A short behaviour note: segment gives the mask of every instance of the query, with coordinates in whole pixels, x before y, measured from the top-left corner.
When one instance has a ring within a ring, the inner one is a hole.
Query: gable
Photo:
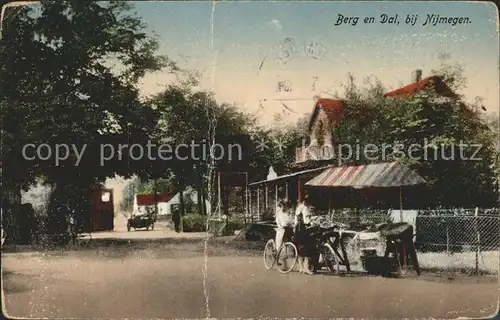
[[[323,130],[328,130],[328,129],[330,125],[330,121],[327,115],[324,110],[320,108],[318,111],[316,116],[314,120],[311,125],[310,131],[311,133],[316,132],[317,129],[318,131],[319,124],[322,123],[323,125]]]
[[[343,115],[344,102],[340,100],[328,99],[319,99],[316,103],[314,107],[313,112],[310,119],[308,127],[308,132],[310,133],[312,129],[320,119],[328,123],[324,124],[335,124],[339,122]]]

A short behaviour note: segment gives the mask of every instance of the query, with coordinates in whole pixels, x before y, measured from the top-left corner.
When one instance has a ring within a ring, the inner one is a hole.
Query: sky
[[[196,70],[202,74],[200,89],[214,91],[219,102],[232,103],[249,113],[257,114],[262,124],[272,123],[275,114],[280,113],[290,122],[312,112],[315,94],[324,97],[341,96],[349,73],[353,74],[358,85],[363,86],[363,80],[370,76],[380,79],[389,90],[412,82],[412,71],[422,68],[424,77],[440,65],[439,54],[449,53],[451,62],[465,64],[465,75],[468,79],[467,88],[460,92],[471,102],[479,95],[489,113],[499,114],[499,54],[498,15],[496,7],[490,3],[444,2],[338,2],[334,1],[308,2],[256,2],[211,2],[207,1],[173,2],[134,2],[136,12],[159,38],[161,54],[167,55],[182,67]],[[145,76],[140,86],[142,93],[147,95],[161,91],[174,78],[164,71]],[[424,25],[427,13],[445,17],[469,17],[470,23],[453,25],[448,24]],[[346,17],[360,17],[356,25],[346,24],[336,25],[339,15]],[[399,24],[380,23],[382,13],[391,17],[398,15]],[[291,83],[291,92],[275,92],[279,81]],[[419,15],[414,25],[404,23],[407,15]],[[364,23],[364,17],[375,17],[375,23]],[[289,57],[285,59],[285,44],[288,38]]]

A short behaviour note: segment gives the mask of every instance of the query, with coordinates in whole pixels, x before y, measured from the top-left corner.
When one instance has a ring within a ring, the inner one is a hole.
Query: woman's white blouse
[[[303,203],[302,203],[298,205],[298,206],[295,213],[295,225],[297,225],[298,221],[298,217],[301,213],[303,216],[303,220],[305,224],[310,224],[311,222],[311,220],[312,214],[308,207]]]
[[[278,209],[276,212],[276,220],[277,226],[283,228],[291,225],[293,222],[289,214],[281,209],[282,208],[278,208]]]

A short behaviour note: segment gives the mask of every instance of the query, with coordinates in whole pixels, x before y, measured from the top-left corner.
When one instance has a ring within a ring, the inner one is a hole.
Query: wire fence
[[[414,226],[414,241],[420,264],[423,268],[438,270],[446,270],[451,271],[456,270],[497,274],[500,267],[500,214],[499,209],[439,209],[434,210],[420,210],[412,217],[406,217],[402,219]],[[370,210],[366,210],[353,218],[352,216],[344,221],[358,221],[361,228],[390,220],[397,222],[401,221],[390,214],[381,214],[377,212],[370,213]]]
[[[420,254],[419,258],[424,266],[440,269],[461,269],[487,272],[492,273],[498,273],[500,265],[500,214],[498,209],[461,209],[459,210],[436,210],[420,212],[416,219],[416,234],[415,245]]]

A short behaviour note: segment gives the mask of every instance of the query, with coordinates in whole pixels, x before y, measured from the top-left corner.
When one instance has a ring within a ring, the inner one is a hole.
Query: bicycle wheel
[[[77,235],[77,244],[82,246],[86,246],[89,245],[92,239],[91,233],[86,232],[82,232]]]
[[[335,252],[332,247],[329,243],[325,243],[321,248],[322,265],[326,266],[331,274],[338,274],[340,265]]]
[[[290,242],[285,242],[278,251],[277,258],[278,263],[277,267],[280,272],[286,274],[293,270],[297,262],[298,254],[297,248],[294,244]]]
[[[263,257],[265,266],[267,270],[271,270],[273,267],[276,261],[276,250],[275,243],[273,239],[269,239],[265,245]]]

